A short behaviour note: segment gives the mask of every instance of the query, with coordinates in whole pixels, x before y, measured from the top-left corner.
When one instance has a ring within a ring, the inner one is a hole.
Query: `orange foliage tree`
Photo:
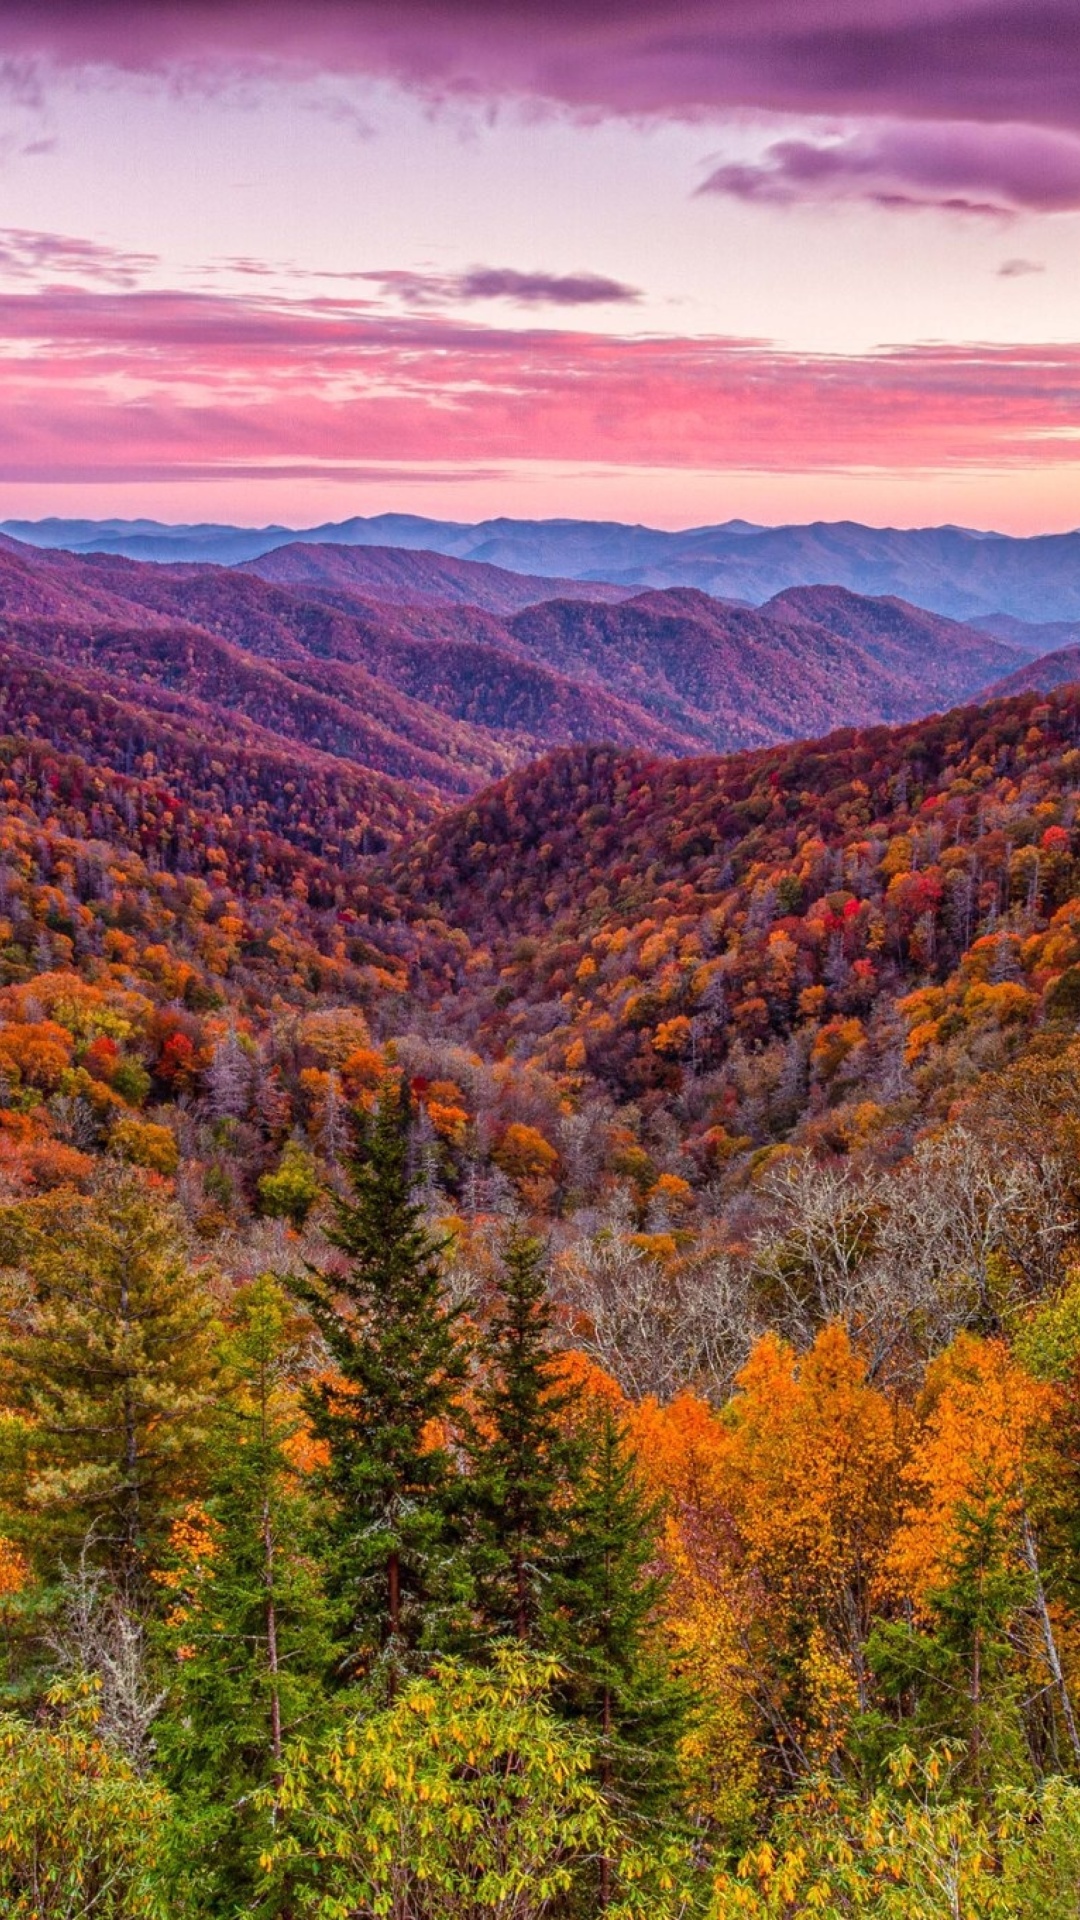
[[[863,1655],[895,1526],[903,1451],[903,1420],[894,1404],[868,1381],[864,1361],[841,1326],[828,1326],[802,1358],[772,1333],[761,1338],[738,1377],[736,1394],[722,1415],[685,1393],[664,1409],[647,1402],[634,1416],[634,1434],[643,1471],[665,1500],[669,1517],[667,1551],[673,1574],[669,1627],[685,1671],[693,1675],[708,1704],[687,1757],[698,1796],[728,1819],[746,1817],[756,1783],[775,1777],[791,1779],[828,1760],[840,1747],[853,1714],[869,1702],[869,1680]]]

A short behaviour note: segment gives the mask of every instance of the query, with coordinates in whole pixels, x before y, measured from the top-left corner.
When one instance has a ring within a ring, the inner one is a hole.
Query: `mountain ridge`
[[[520,573],[634,588],[695,585],[717,597],[760,603],[793,585],[834,584],[871,596],[893,595],[949,617],[970,620],[1003,616],[1037,624],[1080,619],[1080,530],[1022,537],[962,527],[876,528],[850,521],[764,526],[738,520],[680,530],[568,518],[530,521],[501,517],[473,523],[388,513],[301,529],[176,525],[148,521],[7,520],[0,530],[41,548],[115,552],[146,560],[243,564],[289,544],[317,544],[427,551]]]
[[[0,637],[30,665],[67,676],[66,698],[96,698],[106,684],[126,704],[217,734],[241,723],[275,739],[277,752],[321,752],[452,802],[550,747],[598,741],[670,756],[764,746],[845,725],[910,719],[972,697],[1022,663],[1023,656],[1001,640],[895,600],[872,601],[835,587],[795,588],[759,609],[721,601],[696,588],[648,589],[626,598],[532,599],[534,588],[513,575],[445,573],[428,555],[374,555],[377,576],[388,567],[392,593],[486,590],[518,610],[500,613],[463,601],[384,602],[370,595],[371,570],[340,565],[321,548],[291,550],[273,571],[302,572],[313,585],[281,586],[250,567],[150,564],[124,556],[41,551],[7,540],[0,552]]]
[[[988,698],[997,698],[1028,691],[1046,692],[1080,681],[1080,644],[1074,643],[1028,661],[993,684],[987,691]]]
[[[634,588],[521,573],[479,561],[466,560],[421,549],[380,546],[351,547],[322,542],[294,541],[239,565],[237,570],[334,605],[361,595],[391,605],[464,605],[506,615],[548,598],[570,596],[588,600],[617,602],[633,596]]]

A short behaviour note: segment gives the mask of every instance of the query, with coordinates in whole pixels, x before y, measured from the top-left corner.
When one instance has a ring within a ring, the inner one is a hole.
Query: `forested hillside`
[[[395,865],[395,880],[418,904],[435,900],[489,957],[487,974],[472,971],[485,1041],[518,1054],[528,1046],[547,1067],[582,1066],[624,1098],[685,1088],[735,1058],[756,1061],[757,1101],[768,1103],[770,1070],[788,1084],[788,1121],[804,1108],[819,1033],[844,1031],[842,1084],[862,1090],[904,1033],[906,1061],[954,1088],[981,1071],[995,1045],[1002,1057],[1062,1003],[1058,975],[1075,961],[1069,943],[1077,884],[1073,855],[1078,707],[1075,691],[1029,696],[895,730],[876,729],[724,760],[651,761],[602,749],[555,755],[437,822]]]
[[[95,702],[103,690],[155,716],[167,712],[204,736],[258,728],[292,758],[326,753],[447,800],[465,795],[550,747],[598,740],[669,754],[760,745],[841,725],[910,718],[975,694],[1019,664],[1024,655],[996,637],[895,601],[873,601],[832,588],[794,591],[759,609],[729,605],[690,590],[624,596],[599,587],[552,599],[558,585],[428,555],[368,551],[363,560],[334,548],[287,548],[250,568],[153,565],[105,554],[41,552],[0,537],[0,639],[14,679],[60,670],[60,686]],[[52,744],[86,750],[55,711],[43,731]],[[9,692],[8,728],[26,731],[34,711]]]
[[[374,675],[350,615],[244,576],[234,603],[198,570],[163,569],[133,626],[128,562],[92,562],[95,602],[79,573],[17,571],[3,638],[6,737],[0,757],[0,1904],[14,1916],[441,1920],[944,1915],[1073,1920],[1080,1869],[1080,1171],[1080,688],[1066,687],[722,757],[571,743],[478,788],[491,734],[425,740],[401,709],[415,783],[364,759],[377,718],[348,681],[348,753],[317,746],[309,662]],[[596,660],[627,606],[547,604],[506,618],[520,653]],[[830,620],[857,616],[866,646],[914,645],[915,616],[826,597]],[[656,595],[621,630],[656,643]],[[799,631],[822,613],[818,595],[785,597]],[[462,610],[426,609],[443,646]],[[618,670],[655,679],[647,651]]]
[[[1031,688],[1044,691],[1074,682],[1080,669],[1080,647],[1072,644],[1057,647],[1016,669],[990,691],[1006,694]]]
[[[298,539],[244,564],[243,570],[275,584],[302,591],[311,598],[348,609],[353,601],[366,596],[390,605],[461,605],[506,615],[551,598],[574,598],[584,601],[615,602],[633,597],[633,590],[595,582],[517,573],[489,564],[395,546],[350,547]]]

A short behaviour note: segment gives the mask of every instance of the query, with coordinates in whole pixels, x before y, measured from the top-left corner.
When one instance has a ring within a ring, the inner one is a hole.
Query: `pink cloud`
[[[1056,212],[1080,208],[1080,139],[1052,130],[1014,124],[991,127],[969,123],[890,124],[817,140],[787,139],[772,144],[761,161],[716,167],[699,191],[782,205],[809,200],[863,200],[887,207],[937,207],[980,213]]]
[[[744,105],[810,113],[1020,122],[1066,127],[1080,126],[1080,9],[1070,0],[770,0],[557,0],[320,0],[187,0],[5,0],[0,25],[0,52],[15,61],[42,59],[70,66],[105,65],[140,74],[180,68],[207,75],[280,69],[343,75],[376,72],[438,95],[517,95],[589,111],[695,114]]]
[[[1080,465],[1080,346],[926,346],[850,356],[783,353],[764,341],[673,336],[617,338],[563,329],[501,329],[425,315],[379,316],[345,301],[286,302],[171,292],[115,294],[53,290],[0,296],[0,478],[69,480],[171,476],[345,474],[378,466],[447,465],[464,474],[522,458],[567,464],[771,473],[1058,468]]]

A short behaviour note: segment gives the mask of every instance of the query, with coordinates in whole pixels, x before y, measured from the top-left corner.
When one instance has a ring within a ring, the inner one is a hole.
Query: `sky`
[[[115,515],[299,526],[391,510],[462,519],[575,515],[681,527],[739,517],[766,522],[848,518],[904,526],[952,522],[1026,534],[1080,526],[1080,7],[1075,0],[410,0],[124,0],[0,0],[0,516]]]

